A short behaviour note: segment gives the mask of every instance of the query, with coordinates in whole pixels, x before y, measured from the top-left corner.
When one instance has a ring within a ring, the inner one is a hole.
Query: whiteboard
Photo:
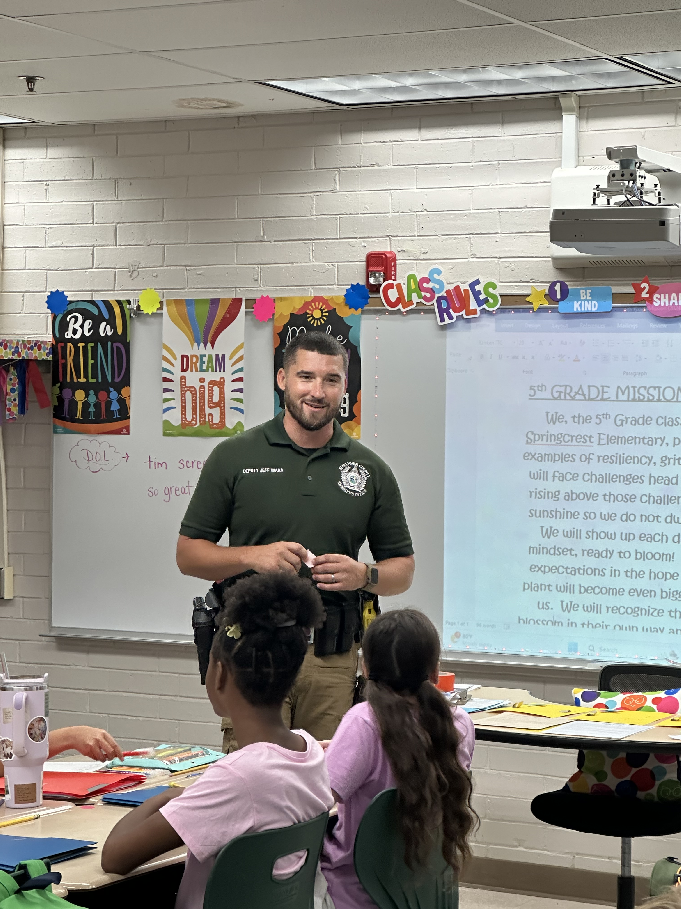
[[[220,439],[163,437],[162,430],[160,371],[162,315],[137,315],[131,326],[131,382],[133,393],[130,436],[105,436],[53,435],[53,460],[52,627],[55,632],[69,633],[86,632],[96,636],[188,641],[191,632],[191,599],[206,592],[209,582],[181,575],[175,563],[175,550],[180,524],[199,474],[199,466]],[[245,333],[245,402],[246,429],[273,417],[272,361],[272,326],[247,317]],[[70,455],[79,442],[91,449],[93,462]],[[96,456],[107,457],[114,468],[97,470]]]
[[[192,598],[205,593],[209,583],[181,575],[175,564],[175,548],[180,524],[198,475],[198,468],[184,465],[203,461],[219,440],[163,437],[161,430],[160,360],[162,316],[138,316],[132,322],[131,359],[133,397],[130,436],[100,437],[120,455],[114,468],[93,472],[76,464],[69,456],[83,436],[58,434],[53,437],[53,516],[52,633],[148,640],[189,641]],[[417,573],[408,593],[382,601],[384,607],[416,606],[428,613],[439,629],[442,623],[444,431],[446,331],[437,328],[432,311],[399,315],[368,310],[362,316],[362,442],[386,459],[398,479],[417,555]],[[258,323],[249,312],[245,332],[245,404],[247,429],[271,418],[273,411],[272,323]],[[366,546],[362,557],[371,558]]]
[[[641,308],[581,316],[547,312],[501,312],[459,325],[448,336],[446,419],[444,641],[451,650],[592,660],[649,662],[681,659],[681,436],[681,319],[657,318]]]

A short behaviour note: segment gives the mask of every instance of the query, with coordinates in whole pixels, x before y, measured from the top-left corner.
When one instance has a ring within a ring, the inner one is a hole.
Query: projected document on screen
[[[448,649],[596,658],[681,659],[681,319],[657,319],[643,310],[577,317],[543,312],[505,312],[454,326],[448,331],[444,558],[444,647]]]

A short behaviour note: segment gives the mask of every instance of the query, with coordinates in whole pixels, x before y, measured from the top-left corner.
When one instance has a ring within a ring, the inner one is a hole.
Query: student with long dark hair
[[[367,701],[354,706],[343,719],[326,752],[331,786],[338,805],[338,823],[325,842],[321,867],[329,889],[324,902],[318,889],[316,905],[330,906],[329,894],[336,909],[376,909],[354,873],[353,846],[360,820],[371,800],[381,791],[396,786],[401,827],[406,849],[405,859],[412,868],[425,863],[441,830],[443,857],[457,873],[469,853],[468,838],[478,818],[470,805],[471,783],[468,773],[474,746],[474,728],[466,711],[452,707],[436,686],[441,642],[431,620],[415,609],[402,609],[380,615],[369,627],[362,641]]]
[[[319,816],[333,804],[322,748],[306,731],[288,729],[282,718],[282,705],[303,662],[311,628],[320,626],[324,617],[320,596],[309,581],[287,573],[261,573],[239,581],[226,592],[223,623],[214,640],[206,681],[207,694],[217,716],[231,716],[240,749],[213,764],[187,789],[170,789],[151,798],[123,818],[112,831],[103,847],[102,866],[106,871],[124,874],[146,861],[184,843],[189,847],[187,861],[175,909],[202,909],[206,883],[217,853],[230,841],[243,834],[287,826]],[[289,855],[275,864],[276,875],[292,874],[302,862],[299,857]]]

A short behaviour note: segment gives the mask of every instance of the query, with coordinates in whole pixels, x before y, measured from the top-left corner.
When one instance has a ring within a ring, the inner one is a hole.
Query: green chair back
[[[379,909],[458,909],[458,885],[451,870],[442,857],[440,840],[436,844],[430,856],[428,866],[414,871],[410,870],[404,861],[405,847],[399,827],[396,789],[388,789],[376,796],[367,809],[360,823],[354,845],[354,866],[360,882]]]
[[[315,875],[328,820],[328,811],[316,818],[291,826],[237,837],[223,848],[218,855],[208,880],[203,903],[204,909],[283,909],[312,909],[313,905]],[[297,872],[284,880],[275,880],[272,875],[274,865],[277,860],[290,854],[307,851],[305,862]]]

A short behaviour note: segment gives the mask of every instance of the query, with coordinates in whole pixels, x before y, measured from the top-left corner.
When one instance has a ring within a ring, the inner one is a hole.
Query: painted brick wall
[[[73,296],[130,296],[151,285],[167,295],[338,292],[361,277],[364,254],[371,249],[395,249],[402,277],[418,262],[443,262],[448,277],[465,280],[481,274],[497,279],[507,292],[525,292],[530,282],[609,280],[624,289],[635,275],[620,271],[555,272],[548,256],[549,179],[560,153],[560,107],[551,99],[359,112],[5,130],[3,267],[0,277],[0,334],[47,336],[46,292],[57,287]],[[27,417],[3,428],[8,470],[11,560],[16,572],[16,598],[0,605],[0,640],[15,668],[50,671],[54,725],[88,722],[106,727],[126,745],[158,740],[219,744],[219,728],[197,680],[195,656],[189,647],[54,640],[40,636],[48,630],[50,585],[50,419],[33,401]],[[480,745],[475,752],[476,806],[482,820],[475,853],[492,857],[613,872],[619,845],[539,825],[528,812],[532,795],[561,785],[574,768],[574,754]],[[603,150],[609,144],[640,143],[668,152],[681,152],[678,90],[582,100],[581,150],[584,163],[604,163]],[[594,679],[492,669],[477,681],[531,688],[539,696],[566,698],[573,683],[593,684]],[[674,841],[636,840],[633,853],[638,871],[661,855],[679,850]],[[681,274],[681,269],[655,270],[655,279]]]

